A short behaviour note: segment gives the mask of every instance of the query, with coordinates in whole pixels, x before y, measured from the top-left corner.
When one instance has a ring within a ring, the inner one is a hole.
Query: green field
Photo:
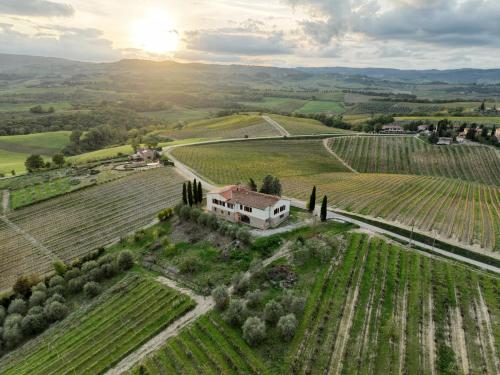
[[[174,206],[181,198],[182,179],[174,170],[164,167],[137,173],[120,179],[78,191],[10,212],[8,218],[39,242],[42,246],[35,246],[11,227],[0,221],[0,256],[3,260],[0,264],[0,291],[11,287],[18,275],[34,272],[42,275],[52,271],[52,263],[55,257],[67,262],[80,257],[151,222],[161,209]]]
[[[464,145],[442,146],[430,145],[414,137],[342,137],[329,140],[329,145],[335,153],[352,167],[359,172],[408,174],[441,176],[496,185],[500,185],[500,159],[494,149],[484,146],[468,146]]]
[[[500,123],[500,116],[465,116],[461,117],[445,116],[405,116],[403,117],[396,117],[395,120],[398,121],[415,121],[419,120],[426,121],[424,120],[437,121],[447,119],[454,122],[459,123],[467,122],[468,123],[486,124],[491,126],[496,125],[497,128]]]
[[[264,97],[262,101],[254,102],[240,102],[241,105],[253,108],[259,109],[276,111],[282,113],[290,113],[295,112],[305,114],[328,113],[340,113],[344,112],[344,108],[341,102],[321,100],[307,100],[291,98],[269,97]]]
[[[491,277],[438,260],[407,251],[376,238],[371,239],[365,235],[357,234],[352,236],[348,247],[333,260],[330,266],[319,268],[298,333],[295,337],[289,357],[290,374],[366,374],[399,373],[415,374],[422,373],[481,373],[494,374],[498,372],[498,346],[500,338],[496,323],[500,317],[497,292],[499,279]]]
[[[284,128],[292,135],[326,134],[347,134],[352,133],[351,131],[329,127],[316,120],[296,117],[283,116],[277,115],[270,115],[270,117],[280,124]]]
[[[241,334],[222,320],[215,314],[209,314],[198,319],[174,338],[170,339],[155,355],[146,360],[142,364],[149,374],[181,374],[185,373],[192,374],[265,374],[269,373],[262,361],[249,345],[241,338]],[[139,375],[138,367],[128,372],[129,375]]]
[[[4,136],[0,136],[0,173],[9,174],[13,169],[18,173],[23,173],[25,169],[24,163],[27,157],[32,154],[36,154],[43,155],[46,159],[60,151],[69,143],[69,136],[70,132],[66,131],[59,131],[55,132],[38,133],[26,135]]]
[[[219,184],[231,184],[239,182],[245,183],[251,178],[259,182],[268,174],[273,174],[284,177],[311,175],[327,172],[343,172],[348,171],[340,162],[329,154],[323,146],[321,140],[283,140],[260,140],[180,147],[173,150],[172,154],[181,161],[207,178]]]
[[[63,110],[67,110],[73,108],[69,102],[50,102],[48,103],[20,103],[16,104],[6,103],[0,103],[0,112],[29,112],[31,108],[36,106],[40,104],[45,112],[52,106],[56,111]]]
[[[308,101],[304,106],[297,110],[298,113],[309,114],[323,113],[327,113],[331,114],[334,113],[338,114],[344,112],[344,108],[342,104],[337,102],[325,101],[321,101],[315,100],[313,101]]]
[[[121,359],[153,336],[166,328],[194,307],[195,303],[189,298],[153,280],[132,274],[113,287],[88,308],[78,311],[39,337],[3,359],[0,374],[5,375],[38,374],[36,375],[63,374],[102,374]]]

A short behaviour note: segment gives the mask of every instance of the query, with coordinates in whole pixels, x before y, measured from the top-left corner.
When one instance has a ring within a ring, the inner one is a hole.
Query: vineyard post
[[[414,224],[415,224],[413,220],[412,224],[410,237],[409,246],[410,247],[412,247],[412,240],[414,228]]]
[[[434,234],[433,240],[432,251],[434,251],[435,242],[436,238],[436,232],[433,228],[433,236]]]

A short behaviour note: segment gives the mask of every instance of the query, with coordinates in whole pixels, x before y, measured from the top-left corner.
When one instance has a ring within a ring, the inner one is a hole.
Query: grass
[[[500,186],[500,160],[493,149],[483,146],[468,146],[464,145],[450,146],[438,146],[427,144],[413,137],[346,137],[342,138],[332,138],[329,143],[332,150],[358,172],[408,174],[442,176],[464,180],[480,182],[493,185]]]
[[[313,119],[309,119],[276,115],[269,115],[292,135],[324,134],[347,134],[352,132],[346,130],[328,127],[318,121]]]
[[[100,374],[159,332],[166,328],[196,305],[189,297],[179,293],[148,278],[133,275],[124,279],[107,292],[83,314],[78,312],[72,315],[40,337],[35,344],[26,349],[22,348],[14,353],[4,362],[0,374],[5,375],[14,374],[18,375],[35,373],[40,374],[75,374]]]
[[[491,128],[494,124],[497,128],[500,123],[500,116],[469,116],[457,117],[442,115],[444,116],[412,116],[396,117],[395,120],[398,121],[412,121],[423,120],[438,121],[443,119],[447,119],[454,122],[461,123],[466,122],[470,123],[485,124],[491,125]]]
[[[50,102],[48,103],[18,103],[14,104],[8,103],[0,103],[0,112],[29,112],[31,108],[36,106],[40,104],[45,112],[52,106],[56,111],[61,110],[67,110],[73,108],[69,102]]]
[[[34,272],[42,275],[52,271],[52,264],[54,255],[67,262],[86,254],[150,223],[161,209],[174,206],[181,198],[181,188],[182,180],[176,172],[169,168],[159,168],[149,171],[136,173],[101,185],[84,189],[10,212],[9,219],[39,241],[51,253],[51,257],[39,246],[34,246],[21,235],[1,221],[0,236],[3,240],[0,244],[0,255],[3,260],[0,266],[1,277],[0,290],[11,287],[18,275]],[[37,261],[21,261],[29,258]]]
[[[313,175],[326,172],[339,172],[346,171],[346,168],[325,150],[321,140],[254,140],[256,141],[235,142],[219,144],[178,147],[172,154],[182,162],[217,184],[228,184],[240,182],[245,183],[250,178],[260,182],[265,175],[272,174],[281,177],[287,177]]]
[[[287,112],[291,113],[296,111],[303,107],[307,102],[306,100],[291,98],[269,97],[265,97],[260,101],[244,102],[240,102],[241,105],[253,108],[270,110],[277,111]]]
[[[321,101],[315,100],[313,101],[307,101],[305,105],[297,110],[298,113],[307,114],[325,113],[332,114],[336,114],[344,112],[344,108],[342,104],[338,102],[326,101]]]

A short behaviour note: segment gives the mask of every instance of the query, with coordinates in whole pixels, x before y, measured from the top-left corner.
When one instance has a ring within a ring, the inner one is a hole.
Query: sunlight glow
[[[152,12],[143,18],[136,21],[132,26],[131,33],[133,42],[135,47],[148,52],[160,54],[171,52],[176,50],[179,42],[179,36],[177,32],[174,28],[174,24],[167,14],[159,12]]]

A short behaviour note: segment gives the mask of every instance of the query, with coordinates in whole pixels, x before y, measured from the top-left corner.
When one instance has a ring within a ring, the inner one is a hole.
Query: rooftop
[[[264,209],[271,206],[275,205],[281,198],[277,196],[260,193],[249,190],[247,187],[239,185],[230,185],[222,188],[211,191],[210,193],[222,195],[226,200],[227,202],[235,204],[241,204],[246,206],[255,208],[260,209]]]

